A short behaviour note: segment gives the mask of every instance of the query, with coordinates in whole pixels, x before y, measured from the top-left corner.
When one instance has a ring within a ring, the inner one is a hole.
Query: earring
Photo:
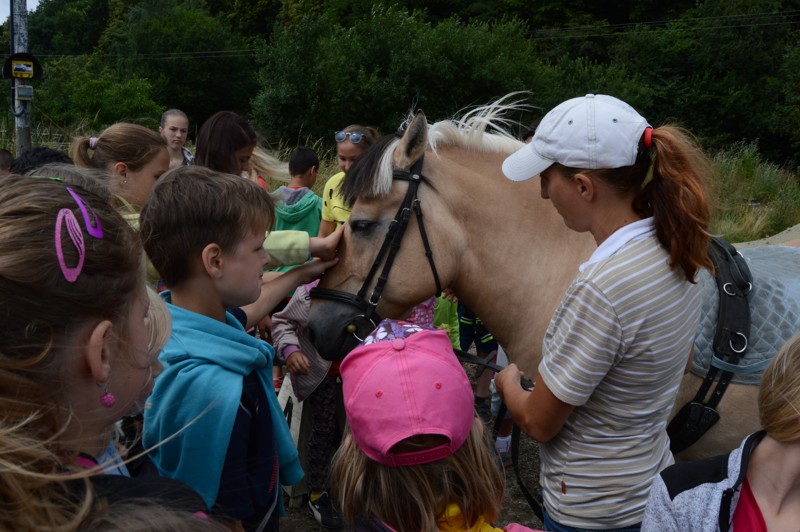
[[[112,392],[108,392],[107,389],[108,384],[107,383],[100,385],[98,382],[98,386],[100,386],[103,393],[100,398],[99,401],[102,406],[106,408],[111,408],[115,405],[116,401],[116,397]]]

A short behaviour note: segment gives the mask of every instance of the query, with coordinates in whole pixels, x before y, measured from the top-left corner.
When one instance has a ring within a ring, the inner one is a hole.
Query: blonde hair
[[[250,161],[251,168],[249,178],[256,182],[259,175],[265,179],[269,178],[284,182],[288,182],[290,178],[288,167],[288,163],[281,161],[272,155],[263,148],[257,145],[254,149]]]
[[[81,186],[78,175],[72,183],[46,177],[26,177],[10,175],[0,182],[0,313],[4,318],[0,334],[0,461],[0,528],[16,530],[74,529],[91,508],[93,497],[89,487],[83,496],[68,495],[63,459],[67,454],[59,439],[65,426],[64,415],[69,412],[69,405],[62,405],[64,392],[70,385],[65,369],[67,359],[73,355],[77,332],[103,319],[112,321],[116,334],[123,337],[127,332],[126,317],[136,292],[143,282],[141,246],[137,235],[102,195]],[[67,281],[59,261],[69,265],[77,265],[82,258],[74,244],[77,230],[85,242],[82,267],[75,281]],[[78,196],[102,227],[102,239],[86,234],[87,219],[69,190]],[[58,215],[66,208],[77,220],[77,227],[56,233]],[[46,169],[38,173],[47,176]]]
[[[459,506],[467,526],[473,526],[481,517],[490,522],[499,516],[504,490],[503,478],[495,462],[479,420],[475,420],[466,441],[459,450],[447,458],[427,464],[402,467],[389,467],[369,459],[357,445],[348,428],[341,445],[334,457],[331,469],[332,492],[344,518],[351,524],[359,519],[376,519],[399,531],[435,532],[439,530],[437,522],[448,503]],[[397,444],[409,447],[431,444],[423,439],[421,443],[406,441]]]
[[[364,126],[357,124],[352,124],[341,130],[346,133],[358,132],[363,135],[361,142],[357,144],[362,147],[362,152],[377,142],[380,138],[380,133],[376,128],[369,126]]]
[[[796,442],[800,440],[800,332],[787,341],[778,354],[770,363],[765,370],[760,383],[758,401],[760,421],[762,426],[773,439],[783,443]]]
[[[145,320],[146,329],[148,338],[148,353],[151,358],[157,358],[159,354],[170,338],[172,330],[172,322],[169,310],[165,302],[158,294],[158,293],[148,285],[147,290],[149,300],[149,304]]]

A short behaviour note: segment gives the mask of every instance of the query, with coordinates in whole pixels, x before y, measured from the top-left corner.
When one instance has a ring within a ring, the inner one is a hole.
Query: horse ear
[[[428,126],[425,114],[420,110],[415,113],[410,123],[407,127],[400,142],[396,148],[393,155],[393,161],[395,168],[402,170],[409,170],[412,166],[423,154],[427,146],[427,134]]]

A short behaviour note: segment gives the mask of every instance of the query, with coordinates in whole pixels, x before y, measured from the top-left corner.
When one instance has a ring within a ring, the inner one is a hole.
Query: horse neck
[[[452,199],[450,208],[463,241],[455,251],[455,273],[450,285],[461,301],[475,311],[515,363],[530,375],[534,375],[540,359],[543,336],[552,315],[570,282],[577,273],[579,264],[587,259],[596,246],[590,235],[576,233],[568,229],[550,202],[541,198],[538,178],[517,184],[504,178],[500,170],[504,154],[477,153],[461,150],[456,154],[449,154],[450,179],[441,179],[451,188],[443,193]]]

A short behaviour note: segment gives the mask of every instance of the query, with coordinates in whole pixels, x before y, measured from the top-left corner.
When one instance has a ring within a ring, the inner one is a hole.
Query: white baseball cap
[[[588,169],[607,169],[631,166],[636,162],[639,143],[645,129],[650,126],[640,114],[628,104],[612,96],[589,94],[571,99],[560,104],[546,114],[538,126],[531,142],[505,159],[502,166],[504,176],[513,181],[522,181],[535,177],[555,163],[571,168]]]

